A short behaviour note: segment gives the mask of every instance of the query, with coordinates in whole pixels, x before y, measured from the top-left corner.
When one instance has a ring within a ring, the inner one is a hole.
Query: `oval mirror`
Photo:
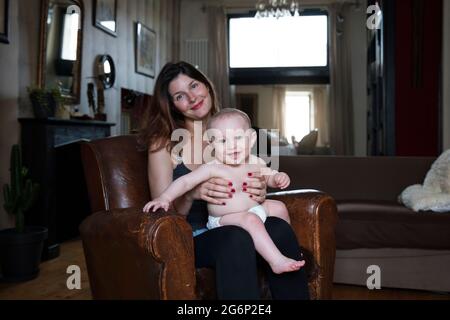
[[[80,91],[81,54],[82,42],[83,10],[83,4],[81,0],[43,0],[41,11],[41,24],[40,45],[38,71],[38,86],[42,88],[46,88],[50,89],[59,88],[66,103],[71,104],[79,104]]]
[[[97,62],[98,78],[103,85],[104,89],[108,89],[112,87],[113,87],[115,80],[116,75],[115,74],[115,66],[112,57],[109,55],[100,55],[98,58]]]

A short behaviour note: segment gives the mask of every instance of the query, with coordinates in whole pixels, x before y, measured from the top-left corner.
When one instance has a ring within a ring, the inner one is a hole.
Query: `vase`
[[[59,119],[70,119],[70,106],[64,105],[58,105],[56,109],[55,117]]]

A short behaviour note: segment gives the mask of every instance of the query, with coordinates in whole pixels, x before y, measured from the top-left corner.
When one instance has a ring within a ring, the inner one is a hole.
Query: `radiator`
[[[195,66],[206,75],[208,74],[208,39],[186,39],[184,41],[182,53],[182,60],[190,63]]]

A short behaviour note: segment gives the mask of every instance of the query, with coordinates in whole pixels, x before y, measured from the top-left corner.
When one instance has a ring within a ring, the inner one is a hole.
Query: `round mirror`
[[[97,67],[98,69],[98,78],[101,82],[103,85],[104,89],[108,89],[112,87],[113,87],[115,80],[115,66],[112,57],[109,55],[102,55],[98,57]]]

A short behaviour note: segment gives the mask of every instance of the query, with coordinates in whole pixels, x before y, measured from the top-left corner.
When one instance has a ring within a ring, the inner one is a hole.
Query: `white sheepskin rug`
[[[423,185],[418,184],[407,187],[401,194],[398,200],[407,207],[415,211],[425,211],[446,212],[450,212],[450,149],[442,154],[433,164],[426,176]]]

